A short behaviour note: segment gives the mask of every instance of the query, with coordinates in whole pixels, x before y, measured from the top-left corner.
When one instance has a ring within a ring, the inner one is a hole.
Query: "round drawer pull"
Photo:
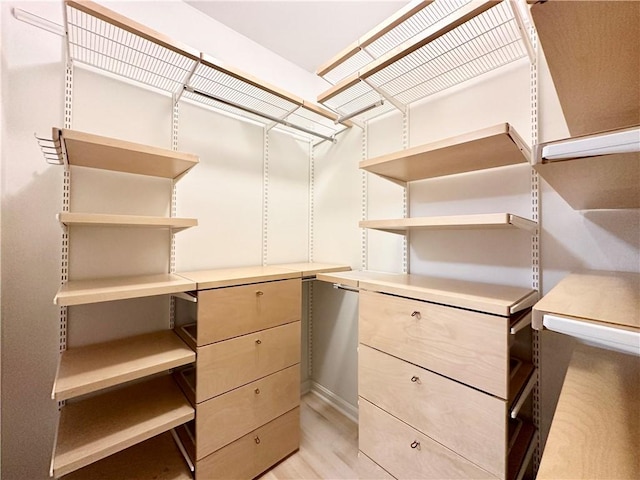
[[[256,296],[260,296],[264,295],[264,292],[259,290],[257,291],[256,292]]]
[[[411,317],[415,317],[417,319],[421,319],[421,313],[418,311],[414,311],[411,313]]]
[[[259,394],[260,394],[260,389],[258,388],[257,387],[254,391],[256,395]]]
[[[254,439],[254,440],[256,444],[260,444],[261,440],[260,440],[259,436],[256,436]]]
[[[260,345],[262,343],[260,339],[256,339],[255,341],[256,345]]]
[[[420,442],[418,441],[413,441],[410,446],[411,446],[412,449],[420,449]]]
[[[419,377],[414,375],[415,376],[412,376],[410,380],[412,381],[410,382],[416,383],[420,383],[420,379]]]

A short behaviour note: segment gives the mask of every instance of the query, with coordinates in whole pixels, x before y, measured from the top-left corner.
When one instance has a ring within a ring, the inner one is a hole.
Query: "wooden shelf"
[[[171,329],[82,347],[68,349],[62,353],[52,397],[59,401],[68,399],[157,373],[196,361],[195,354]]]
[[[191,218],[164,217],[148,216],[126,215],[100,214],[61,212],[57,216],[58,221],[67,226],[103,226],[126,227],[159,228],[168,228],[174,231],[179,231],[198,225],[197,219]]]
[[[274,267],[300,272],[303,278],[313,277],[314,279],[319,273],[330,272],[335,272],[350,271],[352,267],[342,264],[335,264],[307,262],[302,262],[300,263],[278,264]]]
[[[87,133],[66,129],[53,128],[53,140],[62,142],[66,151],[68,164],[72,166],[80,166],[122,172],[175,179],[185,174],[200,161],[196,155],[178,152]]]
[[[360,162],[360,168],[384,177],[401,182],[406,182],[498,167],[528,162],[531,154],[529,148],[511,126],[507,123],[472,132]]]
[[[154,275],[122,277],[69,281],[61,287],[54,299],[54,304],[62,306],[68,306],[126,299],[183,292],[196,289],[196,283],[174,274],[158,274]]]
[[[69,403],[61,411],[56,445],[52,465],[52,475],[59,477],[169,430],[194,418],[194,410],[170,376],[166,375],[148,381],[105,393],[76,403]]]
[[[601,478],[634,479],[640,478],[640,464],[638,460],[638,440],[640,436],[640,417],[637,412],[640,401],[640,362],[637,357],[577,344],[568,368],[538,472],[537,479],[544,480],[567,478]]]
[[[640,57],[640,42],[636,41],[640,36],[640,3],[634,1],[622,2],[599,1],[579,2],[554,1],[534,4],[531,8],[531,13],[571,135],[575,136],[636,125],[640,116],[640,69],[637,62]]]
[[[598,140],[626,133],[636,145],[640,144],[640,128],[635,127],[549,142],[537,145],[534,160],[534,168],[565,200],[575,210],[596,209],[621,209],[640,208],[640,152],[619,153],[596,155],[603,150],[591,147]],[[548,159],[544,152],[550,147],[565,147],[564,150],[575,153],[564,154],[561,159]]]
[[[197,290],[225,287],[248,284],[261,282],[299,278],[301,277],[301,271],[296,271],[278,266],[253,266],[249,267],[244,267],[221,269],[184,272],[180,272],[177,274],[197,284]]]
[[[412,230],[451,229],[485,229],[508,228],[518,228],[532,231],[536,229],[538,223],[509,213],[494,213],[492,214],[481,214],[448,216],[426,217],[407,218],[384,220],[370,220],[360,221],[359,226],[363,228],[375,229],[400,234],[404,234]]]
[[[531,378],[531,377],[535,372],[534,366],[530,363],[522,362],[510,378],[509,382],[508,405],[510,410],[519,398],[525,386]]]
[[[361,281],[374,280],[379,276],[384,279],[388,279],[394,275],[402,278],[403,274],[394,274],[382,272],[362,271],[345,271],[343,272],[335,272],[319,273],[316,278],[321,281],[331,283],[338,286],[347,287],[350,289],[358,289]]]
[[[158,480],[193,480],[191,473],[170,432],[165,432],[141,443],[133,446],[90,465],[64,476],[64,480],[147,480],[151,479]]]

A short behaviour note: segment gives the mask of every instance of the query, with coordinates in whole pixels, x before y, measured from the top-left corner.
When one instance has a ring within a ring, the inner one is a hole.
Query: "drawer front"
[[[506,402],[361,344],[359,350],[358,393],[362,397],[498,477],[504,477],[506,470],[507,409]]]
[[[296,408],[206,457],[196,462],[196,480],[237,479],[245,480],[254,478],[299,448],[300,436],[300,417],[299,408]]]
[[[497,478],[482,469],[365,400],[361,398],[359,402],[359,440],[360,450],[397,479],[478,479]]]
[[[372,347],[505,399],[508,395],[508,318],[501,317],[365,291],[361,291],[359,302],[359,342]]]
[[[300,370],[299,365],[295,365],[244,386],[199,404],[196,411],[196,427],[197,449],[196,458],[200,459],[300,405]]]
[[[285,368],[299,363],[301,355],[300,348],[300,321],[295,322],[198,348],[197,352],[196,387],[196,402],[200,402],[221,394]]]
[[[204,345],[239,336],[280,325],[301,320],[301,279],[286,280],[200,291],[198,295],[198,346]]]
[[[359,479],[376,480],[392,480],[395,478],[363,453],[359,451],[358,456],[358,463],[357,467]]]

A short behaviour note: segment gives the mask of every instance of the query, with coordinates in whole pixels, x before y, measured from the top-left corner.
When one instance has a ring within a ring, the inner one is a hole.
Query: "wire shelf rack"
[[[484,0],[435,0],[386,33],[365,49],[376,57],[355,73],[349,74],[334,86],[319,96],[319,102],[346,118],[354,117],[361,121],[370,119],[394,109],[393,105],[386,103],[381,107],[367,108],[382,99],[393,100],[397,106],[407,105],[527,56],[527,30],[530,26],[528,19],[507,0],[501,2]],[[332,72],[339,69],[350,70],[345,66],[354,64],[356,56],[345,57],[345,65],[336,65]]]
[[[279,123],[284,131],[295,130],[296,135],[310,138],[318,137],[324,140],[333,140],[335,135],[349,126],[335,123],[337,116],[331,112],[282,90],[225,65],[209,56],[165,37],[161,34],[92,2],[66,0],[66,20],[69,55],[72,61],[98,69],[171,94],[177,102],[182,98],[268,126]]]

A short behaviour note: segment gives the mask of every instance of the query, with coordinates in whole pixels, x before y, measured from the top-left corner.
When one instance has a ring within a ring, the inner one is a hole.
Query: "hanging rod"
[[[372,104],[352,112],[343,116],[341,116],[334,121],[335,124],[341,123],[346,121],[356,116],[383,105],[385,100],[381,99]]]
[[[267,119],[271,121],[303,132],[331,142],[336,144],[336,139],[333,137],[329,137],[308,129],[296,125],[290,122],[250,108],[208,93],[200,91],[185,85],[184,90],[210,99],[228,106],[230,106],[257,116]]]

